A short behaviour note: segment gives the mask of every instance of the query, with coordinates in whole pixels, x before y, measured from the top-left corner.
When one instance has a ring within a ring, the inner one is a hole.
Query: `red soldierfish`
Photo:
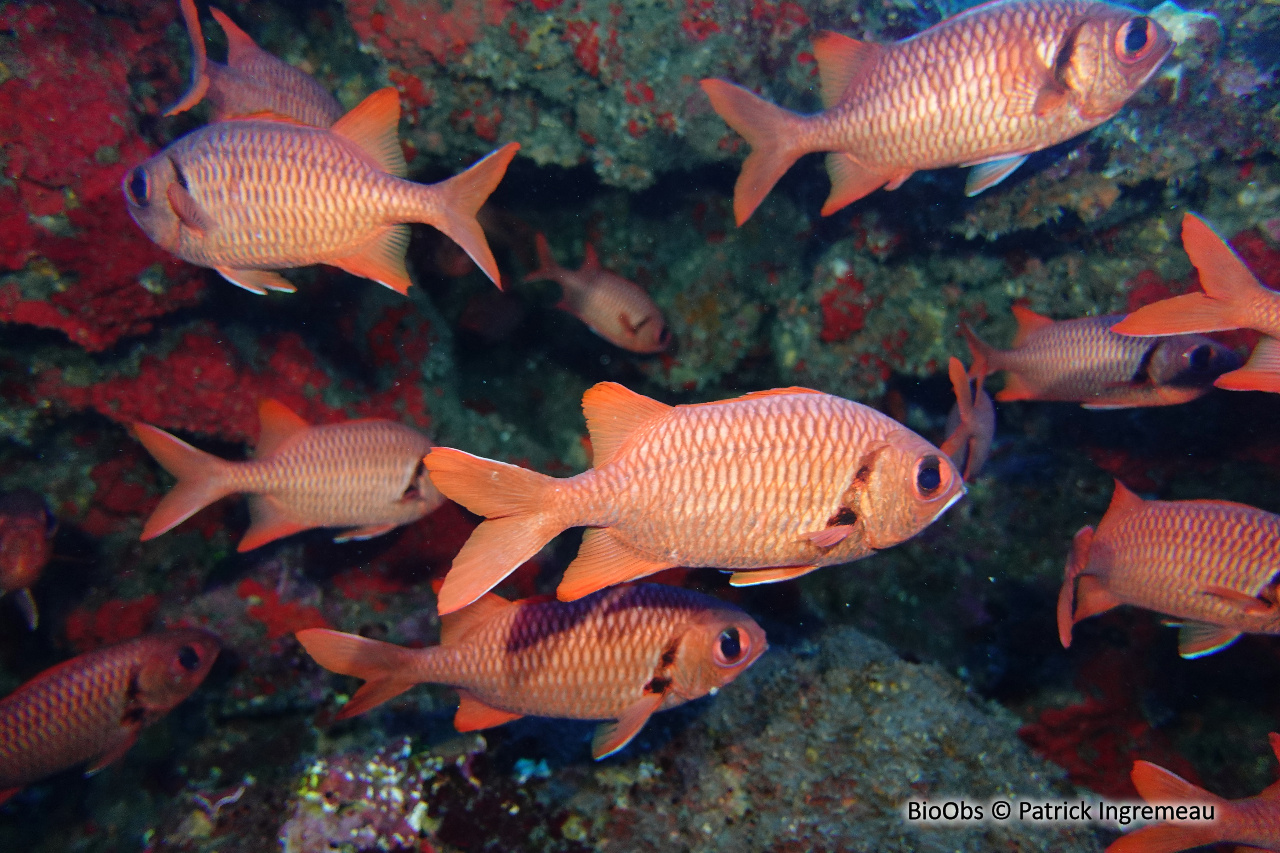
[[[896,421],[864,405],[800,387],[763,391],[724,401],[671,407],[606,381],[588,390],[582,399],[596,467],[564,480],[451,449],[435,448],[424,460],[439,491],[485,518],[453,561],[439,596],[440,613],[450,613],[479,598],[566,528],[590,527],[556,592],[561,600],[573,600],[600,589],[678,566],[733,569],[731,583],[738,586],[789,580],[824,566],[854,561],[907,540],[930,524],[964,494],[963,482],[951,462],[938,449]]]
[[[37,581],[52,555],[52,541],[57,529],[57,520],[43,498],[30,490],[22,489],[0,494],[0,596],[13,592],[13,599],[31,630],[38,626],[38,611],[30,589]]]
[[[1229,245],[1195,214],[1187,213],[1183,220],[1183,245],[1198,271],[1203,292],[1181,295],[1145,306],[1132,313],[1114,327],[1114,331],[1126,335],[1159,335],[1183,332],[1209,332],[1245,328],[1258,331],[1265,336],[1255,347],[1250,358],[1243,368],[1219,376],[1214,382],[1217,387],[1232,390],[1253,390],[1280,393],[1280,293],[1263,286]]]
[[[316,661],[329,670],[367,680],[337,716],[341,719],[363,713],[421,682],[441,683],[457,688],[461,698],[454,725],[463,732],[499,725],[526,715],[601,721],[593,741],[593,754],[598,760],[623,748],[640,730],[652,714],[718,691],[747,669],[768,648],[764,632],[752,618],[735,607],[698,593],[662,584],[622,585],[570,603],[540,598],[512,602],[488,593],[466,608],[442,617],[440,646],[414,650],[322,628],[298,631],[297,638]]]
[[[328,127],[337,122],[344,112],[340,104],[309,75],[263,50],[221,11],[211,7],[209,11],[222,27],[228,41],[228,63],[208,62],[198,14],[193,0],[180,0],[180,6],[193,48],[192,85],[187,94],[164,114],[172,115],[188,110],[207,97],[212,121],[268,113],[283,116],[308,125]]]
[[[1180,335],[1145,341],[1117,334],[1111,329],[1121,318],[1121,314],[1056,321],[1016,304],[1012,309],[1019,327],[1011,350],[997,350],[979,339],[966,324],[961,327],[975,358],[985,359],[991,371],[1007,370],[1005,388],[994,397],[998,401],[1031,400],[1077,402],[1087,409],[1099,409],[1175,405],[1196,399],[1211,390],[1214,378],[1239,366],[1239,358],[1229,349],[1200,335]]]
[[[1237,852],[1251,851],[1280,850],[1280,782],[1271,785],[1255,796],[1232,801],[1225,800],[1157,765],[1144,761],[1135,761],[1131,776],[1134,785],[1143,799],[1152,804],[1196,805],[1213,810],[1213,820],[1182,823],[1164,823],[1140,828],[1123,836],[1108,847],[1105,853],[1171,853],[1219,843],[1231,843],[1250,846],[1236,848]],[[1280,734],[1270,733],[1269,738],[1274,753],[1280,760]]]
[[[993,401],[983,388],[986,372],[986,364],[976,360],[972,372],[967,373],[959,359],[952,357],[949,361],[949,374],[957,401],[947,420],[947,436],[940,448],[962,472],[965,482],[971,482],[981,470],[990,452],[995,432],[995,413]]]
[[[1238,503],[1211,500],[1145,501],[1117,481],[1111,504],[1096,530],[1086,525],[1075,536],[1058,602],[1057,619],[1062,646],[1070,646],[1073,624],[1125,603],[1166,614],[1180,627],[1179,652],[1184,659],[1209,655],[1231,644],[1243,633],[1280,634],[1280,609],[1277,605],[1277,577],[1280,571],[1280,516]]]
[[[323,263],[379,282],[403,294],[412,285],[404,262],[411,221],[431,224],[459,244],[495,284],[500,280],[497,267],[475,214],[502,178],[519,145],[511,142],[457,176],[430,186],[404,180],[407,168],[397,135],[399,95],[388,87],[373,94],[328,129],[256,118],[211,124],[186,135],[123,176],[123,189],[131,216],[153,241],[186,261],[213,268],[234,284],[259,294],[272,290],[294,292],[294,286],[273,270]]]
[[[187,697],[203,682],[221,647],[215,636],[203,630],[179,629],[145,636],[77,656],[36,676],[0,701],[0,801],[6,800],[23,787],[86,761],[91,763],[87,772],[94,773],[122,756],[134,744],[141,730],[159,719]]]
[[[557,263],[543,234],[535,236],[539,268],[525,276],[525,282],[546,279],[558,282],[562,289],[562,300],[555,306],[578,318],[597,334],[614,345],[635,353],[654,353],[664,351],[670,343],[670,336],[660,310],[645,291],[637,285],[600,265],[596,251],[590,243],[586,245],[583,265],[577,270],[568,270]]]
[[[318,527],[349,527],[334,540],[340,542],[371,538],[421,518],[444,502],[423,469],[422,458],[433,443],[417,431],[396,422],[379,419],[364,419],[313,427],[277,401],[267,400],[260,405],[261,431],[254,460],[241,462],[224,460],[197,449],[162,430],[144,423],[133,424],[134,434],[163,467],[179,480],[154,510],[140,537],[145,541],[162,534],[220,498],[237,493],[249,494],[251,525],[236,550],[244,552],[291,534]]]
[[[1092,0],[1006,0],[982,4],[948,19],[911,38],[891,44],[867,43],[828,31],[814,39],[825,111],[809,116],[792,113],[724,80],[701,81],[715,111],[752,146],[735,187],[734,209],[738,224],[743,224],[781,176],[803,154],[825,151],[833,189],[821,212],[826,216],[882,187],[897,189],[914,171],[960,165],[973,167],[965,191],[972,196],[1002,181],[1032,153],[1065,140],[1109,120],[1151,76],[1173,49],[1173,40],[1160,25],[1137,10]]]

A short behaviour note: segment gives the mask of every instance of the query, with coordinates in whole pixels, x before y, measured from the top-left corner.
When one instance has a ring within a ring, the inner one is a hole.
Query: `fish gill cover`
[[[580,404],[588,387],[609,380],[666,404],[707,403],[769,388],[809,387],[874,406],[941,447],[949,407],[948,358],[971,360],[961,323],[998,349],[1015,348],[1015,304],[1055,320],[1122,313],[1196,290],[1206,277],[1183,249],[1183,214],[1195,210],[1263,286],[1280,289],[1279,20],[1274,6],[1225,0],[1191,8],[1143,5],[1142,34],[1168,33],[1172,54],[1096,128],[1035,151],[997,185],[966,198],[966,171],[924,164],[896,190],[880,190],[822,217],[833,182],[819,157],[801,157],[738,228],[734,184],[753,143],[720,117],[699,82],[719,77],[795,114],[820,113],[824,78],[856,82],[855,51],[821,32],[889,46],[964,10],[960,4],[567,0],[240,0],[219,9],[266,53],[309,75],[348,111],[386,85],[399,93],[398,145],[413,183],[438,184],[513,141],[521,148],[477,218],[504,285],[496,290],[454,240],[426,226],[387,242],[379,262],[407,257],[407,297],[324,264],[270,269],[298,291],[256,296],[164,250],[129,218],[132,170],[208,122],[210,105],[163,117],[190,87],[192,45],[177,2],[45,0],[0,9],[0,490],[35,490],[58,519],[48,564],[29,591],[40,612],[35,632],[9,597],[0,598],[0,691],[7,695],[50,666],[163,629],[198,626],[218,633],[224,649],[205,682],[105,770],[85,780],[79,768],[26,788],[0,807],[0,848],[32,850],[264,851],[550,849],[1102,850],[1116,830],[1088,825],[911,826],[900,811],[905,800],[1135,796],[1133,762],[1146,761],[1227,798],[1256,794],[1276,778],[1266,733],[1277,729],[1276,639],[1249,634],[1227,650],[1186,662],[1160,615],[1126,606],[1075,624],[1070,650],[1061,648],[1053,617],[1074,535],[1102,522],[1117,478],[1147,499],[1233,501],[1277,512],[1276,398],[1208,389],[1215,375],[1198,375],[1195,402],[1170,407],[1084,412],[1073,402],[1000,402],[994,448],[962,500],[915,537],[860,562],[785,582],[733,589],[715,569],[674,569],[654,579],[693,587],[745,609],[769,635],[770,651],[715,696],[657,715],[617,757],[591,762],[592,722],[525,719],[478,734],[454,731],[455,693],[424,685],[351,722],[331,722],[356,682],[320,670],[292,634],[327,627],[399,645],[434,646],[440,637],[433,588],[481,520],[452,503],[380,537],[335,545],[333,527],[236,554],[253,517],[238,501],[217,501],[163,536],[139,543],[144,524],[174,482],[128,431],[138,421],[174,433],[201,451],[240,462],[260,443],[259,402],[271,398],[314,425],[392,419],[444,446],[566,478],[596,462]],[[601,309],[560,311],[561,284],[536,279],[539,234],[564,267],[598,266],[647,294],[670,338],[659,353],[634,353],[597,329],[635,327]],[[580,546],[574,532],[540,550],[497,589],[513,600],[552,592]],[[215,223],[195,163],[175,154],[164,201],[187,229]],[[211,61],[237,64],[204,4],[198,7]],[[1041,82],[1042,108],[1066,96],[1068,53]],[[1244,325],[1210,337],[1243,359],[1260,337]],[[362,130],[362,155],[394,174],[395,153]],[[1275,607],[1274,582],[1239,592],[1243,610]],[[818,527],[856,528],[856,512],[841,503]],[[1142,50],[1129,19],[1108,48]],[[1143,348],[1129,384],[1159,375]],[[415,466],[405,466],[405,497],[415,498]],[[838,54],[843,77],[818,68]]]

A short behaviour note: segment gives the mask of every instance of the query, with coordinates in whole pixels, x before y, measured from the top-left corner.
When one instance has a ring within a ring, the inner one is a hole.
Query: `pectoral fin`
[[[269,290],[290,293],[296,292],[296,287],[278,274],[267,270],[241,269],[233,269],[225,267],[215,267],[216,271],[233,284],[258,295],[265,295]]]
[[[750,586],[783,581],[793,579],[814,571],[820,567],[813,565],[808,566],[788,567],[733,572],[730,578],[730,585],[737,587]]]
[[[1233,606],[1240,608],[1243,613],[1254,614],[1270,613],[1275,609],[1273,605],[1258,598],[1237,590],[1221,586],[1206,586],[1200,590],[1204,594],[1216,597]]]
[[[1179,629],[1179,655],[1185,659],[1194,659],[1212,654],[1225,648],[1233,643],[1241,636],[1241,632],[1228,627],[1198,622],[1175,623]]]
[[[210,228],[210,222],[209,218],[184,186],[180,182],[169,183],[166,191],[166,195],[171,208],[182,224],[203,238]]]
[[[100,753],[85,770],[85,776],[90,776],[95,774],[124,755],[135,743],[141,729],[140,725],[134,724],[120,730],[117,740]]]
[[[803,534],[802,538],[823,549],[830,548],[844,540],[854,531],[855,527],[850,524],[840,524]]]
[[[966,196],[972,197],[992,187],[1001,182],[1026,161],[1028,155],[1019,155],[973,166],[968,176],[965,189]]]
[[[343,543],[370,539],[384,534],[394,529],[397,525],[393,523],[386,524],[373,524],[351,529],[337,535],[332,539],[336,543]]]
[[[661,705],[665,696],[665,688],[660,691],[646,692],[645,696],[627,709],[618,720],[600,724],[593,737],[592,752],[594,759],[600,760],[619,751],[634,738],[647,722],[650,717]]]

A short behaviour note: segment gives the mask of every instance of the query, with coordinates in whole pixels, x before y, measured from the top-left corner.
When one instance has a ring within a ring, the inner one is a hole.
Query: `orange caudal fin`
[[[549,244],[544,234],[540,232],[535,236],[535,245],[538,265],[537,269],[525,275],[523,280],[527,282],[541,280],[549,280],[558,281],[563,269],[558,263],[551,252]]]
[[[496,285],[501,289],[500,273],[476,214],[503,177],[508,166],[520,147],[519,143],[512,142],[494,151],[464,172],[431,187],[443,196],[442,211],[427,220],[461,247],[490,279]]]
[[[168,531],[213,502],[234,492],[224,475],[231,463],[196,448],[168,433],[153,426],[139,422],[132,425],[133,433],[159,464],[179,480],[162,499],[145,524],[140,539],[146,541]]]
[[[1212,825],[1198,826],[1187,824],[1162,824],[1143,828],[1123,836],[1107,848],[1106,853],[1174,853],[1224,840],[1221,830]],[[1230,805],[1221,798],[1150,762],[1140,760],[1135,762],[1131,774],[1134,786],[1145,801],[1154,804],[1170,804],[1188,802],[1216,805],[1221,811]]]
[[[1211,828],[1180,824],[1159,824],[1138,829],[1121,837],[1107,847],[1105,853],[1176,853],[1224,840]]]
[[[432,482],[442,494],[487,519],[477,527],[456,557],[438,594],[438,610],[441,615],[449,614],[474,602],[532,557],[564,528],[546,501],[557,480],[534,471],[447,448],[435,448],[423,459]]]
[[[419,679],[413,674],[417,668],[417,658],[427,652],[402,648],[396,645],[327,629],[306,629],[296,633],[296,638],[316,662],[326,669],[339,674],[360,678],[366,681],[337,714],[336,719],[346,719],[363,713],[391,699],[419,683]]]
[[[188,110],[195,106],[204,98],[210,84],[210,79],[207,72],[207,55],[197,9],[193,0],[180,0],[180,8],[192,46],[193,53],[192,66],[192,83],[187,93],[176,103],[167,110],[163,115],[171,116]]]
[[[1154,303],[1140,308],[1112,327],[1113,331],[1126,335],[1146,336],[1219,331],[1248,327],[1252,321],[1250,306],[1255,298],[1268,293],[1227,242],[1218,235],[1198,216],[1188,212],[1183,219],[1183,246],[1198,271],[1204,293],[1191,293]]]
[[[1269,337],[1263,337],[1255,347],[1248,362],[1241,368],[1219,376],[1214,385],[1227,390],[1250,391],[1262,391],[1272,393],[1280,393],[1280,341]]]
[[[806,150],[796,144],[798,126],[804,117],[771,103],[741,87],[720,79],[703,79],[700,84],[718,115],[747,141],[752,150],[744,162],[735,186],[734,211],[737,224],[743,225],[781,177]]]

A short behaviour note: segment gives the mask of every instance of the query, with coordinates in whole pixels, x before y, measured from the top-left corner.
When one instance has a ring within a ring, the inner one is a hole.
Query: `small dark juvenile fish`
[[[591,750],[597,760],[619,751],[640,731],[652,714],[712,693],[732,682],[768,648],[764,632],[750,616],[733,606],[701,594],[671,586],[640,584],[618,586],[569,603],[543,598],[509,601],[489,593],[464,609],[441,617],[441,645],[422,649],[411,649],[325,629],[300,630],[296,638],[322,667],[367,681],[337,715],[341,719],[361,714],[422,682],[455,686],[461,697],[454,724],[460,732],[497,726],[526,715],[605,721],[598,727]]]
[[[178,629],[145,636],[81,655],[41,673],[0,701],[0,803],[26,786],[84,762],[91,762],[87,772],[94,773],[124,755],[132,747],[142,729],[158,720],[192,693],[203,682],[219,652],[220,641],[204,630]]]

